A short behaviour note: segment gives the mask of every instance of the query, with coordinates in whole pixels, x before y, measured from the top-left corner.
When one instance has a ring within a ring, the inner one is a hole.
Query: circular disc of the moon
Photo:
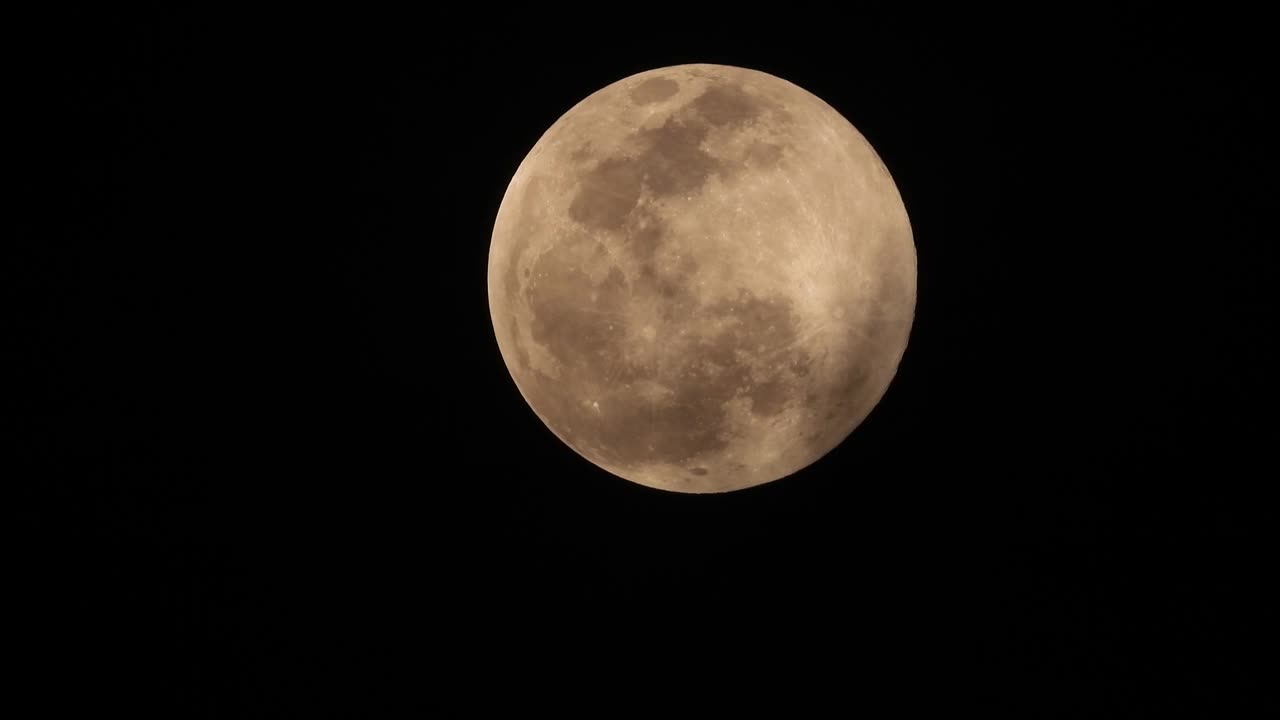
[[[846,439],[878,403],[895,374],[909,338],[916,300],[916,256],[909,220],[893,178],[866,139],[828,103],[788,81],[758,71],[718,65],[684,65],[640,73],[600,89],[573,107],[547,130],[515,171],[497,215],[489,256],[488,297],[498,346],[519,392],[550,431],[582,457],[616,476],[653,488],[692,493],[731,491],[780,479],[812,464]]]

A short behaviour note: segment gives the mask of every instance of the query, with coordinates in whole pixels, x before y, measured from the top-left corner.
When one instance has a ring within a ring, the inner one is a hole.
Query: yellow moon
[[[668,491],[706,493],[740,490],[789,476],[817,461],[846,439],[879,402],[896,373],[908,341],[916,304],[916,252],[908,216],[892,176],[866,139],[828,103],[790,82],[760,71],[730,66],[698,64],[659,68],[622,79],[586,97],[553,124],[529,152],[510,181],[493,228],[488,267],[488,296],[493,327],[502,357],[522,397],[551,432],[590,463],[625,480]]]

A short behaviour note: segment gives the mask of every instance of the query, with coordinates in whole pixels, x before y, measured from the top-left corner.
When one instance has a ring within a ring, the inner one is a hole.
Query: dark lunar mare
[[[538,259],[525,283],[524,296],[532,318],[531,337],[557,360],[563,374],[554,380],[532,370],[522,358],[534,407],[576,447],[590,450],[603,461],[626,467],[657,461],[677,464],[724,449],[732,439],[726,405],[736,398],[746,398],[752,414],[763,419],[780,413],[794,392],[795,379],[807,373],[813,359],[795,344],[800,324],[789,297],[761,297],[742,287],[736,297],[704,306],[691,290],[690,277],[698,268],[690,261],[675,269],[659,269],[652,259],[664,243],[673,241],[660,217],[643,206],[642,197],[666,198],[700,193],[713,174],[730,177],[742,167],[713,157],[701,146],[712,128],[743,129],[769,109],[769,104],[728,83],[707,88],[658,127],[637,132],[631,138],[642,151],[632,156],[620,154],[602,158],[584,175],[569,207],[569,216],[585,229],[610,232],[641,270],[631,279],[614,266],[600,282],[593,282],[584,268],[605,250],[587,234],[562,237]],[[636,352],[628,322],[636,300],[658,298],[662,312],[653,343],[664,351],[659,355]],[[638,85],[630,95],[634,102],[657,102],[678,92],[674,82],[658,76]],[[781,148],[759,141],[748,148],[747,164],[776,164]],[[635,389],[648,380],[670,391],[665,397],[648,397]],[[581,390],[574,395],[596,397],[596,406],[574,400],[553,388],[566,385]],[[696,476],[708,473],[701,467],[689,470]]]

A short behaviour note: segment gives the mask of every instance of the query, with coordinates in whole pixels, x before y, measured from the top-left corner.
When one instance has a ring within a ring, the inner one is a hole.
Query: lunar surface
[[[514,173],[497,216],[489,255],[488,290],[492,322],[502,356],[522,397],[551,432],[585,459],[620,478],[672,492],[707,493],[740,490],[789,476],[822,458],[850,435],[883,397],[906,350],[916,303],[916,253],[908,216],[891,174],[865,138],[829,104],[789,81],[754,70],[718,65],[684,65],[643,72],[609,85],[576,104],[546,131]]]

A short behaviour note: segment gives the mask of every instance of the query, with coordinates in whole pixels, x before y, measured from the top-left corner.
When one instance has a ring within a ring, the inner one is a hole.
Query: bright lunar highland
[[[549,127],[516,170],[496,217],[489,254],[488,297],[498,347],[519,392],[552,434],[600,469],[645,486],[686,493],[724,492],[759,485],[793,474],[823,457],[848,437],[884,396],[907,346],[916,305],[916,253],[909,219],[894,179],[867,140],[837,111],[807,90],[770,74],[737,67],[701,64],[659,68],[622,79],[586,97]]]

